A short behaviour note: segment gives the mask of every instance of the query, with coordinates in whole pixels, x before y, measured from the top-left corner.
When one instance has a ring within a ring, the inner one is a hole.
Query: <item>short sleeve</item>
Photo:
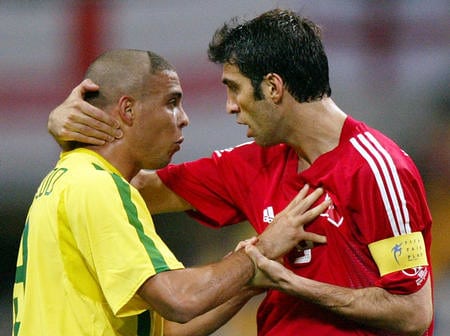
[[[415,292],[423,286],[430,273],[431,217],[426,201],[423,184],[416,168],[409,160],[396,165],[387,166],[384,172],[374,175],[374,169],[363,169],[358,172],[357,181],[365,181],[352,188],[354,201],[362,202],[358,207],[362,210],[354,213],[355,219],[359,229],[363,234],[368,245],[372,247],[371,254],[378,266],[380,276],[376,285],[396,294],[407,294]],[[393,271],[385,273],[379,265],[387,265],[392,266]],[[404,264],[412,267],[402,268],[401,260],[410,260]]]
[[[148,304],[141,299],[136,293],[140,286],[150,277],[158,273],[183,267],[156,233],[152,219],[139,192],[123,179],[117,175],[106,172],[100,172],[69,188],[65,198],[66,209],[76,204],[76,211],[68,210],[70,227],[75,238],[76,243],[93,275],[112,310],[118,316],[134,315],[148,308]]]
[[[229,164],[226,157],[213,154],[212,158],[206,158],[191,162],[175,165],[171,165],[156,172],[165,185],[190,203],[196,210],[187,212],[189,215],[204,224],[213,227],[219,227],[240,222],[246,219],[242,212],[235,205],[236,203],[234,199],[240,191],[232,192],[239,183],[230,169],[226,175],[224,171]]]

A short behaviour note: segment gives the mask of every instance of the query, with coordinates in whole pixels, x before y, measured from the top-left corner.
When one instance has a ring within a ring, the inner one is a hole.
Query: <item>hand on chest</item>
[[[321,235],[333,237],[336,235],[342,235],[338,231],[343,224],[344,226],[344,219],[333,201],[327,208],[327,209],[309,223],[305,223],[304,226],[305,231],[316,233]],[[280,192],[270,199],[264,200],[265,202],[259,209],[258,231],[261,232],[274,220],[276,215],[284,209],[294,197],[296,194],[284,194]],[[317,247],[320,245],[315,245],[310,241],[301,241],[296,248],[291,251],[286,257],[286,261],[291,264],[305,264],[310,263],[312,256],[312,249]],[[311,207],[311,208],[331,198],[333,200],[333,197],[328,193],[324,193]]]

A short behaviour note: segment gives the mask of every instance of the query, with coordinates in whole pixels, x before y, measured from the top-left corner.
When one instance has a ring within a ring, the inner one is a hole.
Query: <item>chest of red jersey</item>
[[[317,218],[305,226],[306,231],[313,232],[327,237],[327,244],[313,244],[309,242],[302,242],[284,257],[284,265],[299,275],[334,284],[359,287],[373,285],[377,278],[377,269],[364,240],[355,229],[350,219],[346,215],[345,210],[341,210],[338,198],[327,191],[316,203],[316,205],[330,197],[333,203]],[[249,218],[256,231],[260,234],[272,222],[277,214],[283,210],[296,195],[303,185],[300,176],[295,182],[291,179],[289,183],[280,182],[277,188],[272,188],[270,193],[266,187],[266,193],[252,193],[256,196],[252,200],[252,209],[260,209],[252,213],[253,218]],[[353,278],[348,276],[354,274]]]

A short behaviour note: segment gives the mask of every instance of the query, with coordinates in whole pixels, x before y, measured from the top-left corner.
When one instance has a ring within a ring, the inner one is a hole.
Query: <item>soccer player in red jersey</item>
[[[267,259],[251,244],[245,249],[262,271],[253,284],[270,288],[258,310],[258,335],[433,335],[432,271],[430,262],[431,218],[421,177],[411,158],[393,141],[378,131],[344,113],[332,100],[328,74],[328,61],[322,45],[319,27],[309,20],[288,10],[272,10],[242,24],[232,19],[215,33],[209,47],[209,60],[223,65],[222,79],[227,91],[227,112],[236,116],[238,123],[247,126],[247,136],[255,140],[231,149],[213,152],[212,157],[177,165],[171,165],[155,173],[142,172],[134,180],[152,213],[172,211],[187,211],[199,221],[210,226],[220,227],[248,220],[260,234],[267,226],[305,184],[325,190],[325,197],[333,201],[328,210],[307,226],[308,231],[327,236],[327,244],[314,245],[308,242],[288,253],[281,264]],[[82,114],[77,107],[62,104],[51,113],[49,127],[56,138],[66,140],[76,137],[70,132],[77,129],[77,123],[68,123],[68,115],[86,118],[89,114],[105,120],[101,113],[88,107]],[[100,130],[83,132],[83,140],[90,141],[95,137],[106,138],[98,132],[114,133],[105,123]]]

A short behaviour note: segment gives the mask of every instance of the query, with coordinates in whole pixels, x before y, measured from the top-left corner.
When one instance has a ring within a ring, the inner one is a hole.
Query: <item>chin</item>
[[[163,161],[161,161],[157,169],[163,168],[167,166],[167,165],[171,163],[172,159],[172,157],[169,158]]]
[[[254,138],[255,143],[263,147],[268,147],[274,145],[274,143],[270,141],[268,141],[264,139],[262,139]]]

